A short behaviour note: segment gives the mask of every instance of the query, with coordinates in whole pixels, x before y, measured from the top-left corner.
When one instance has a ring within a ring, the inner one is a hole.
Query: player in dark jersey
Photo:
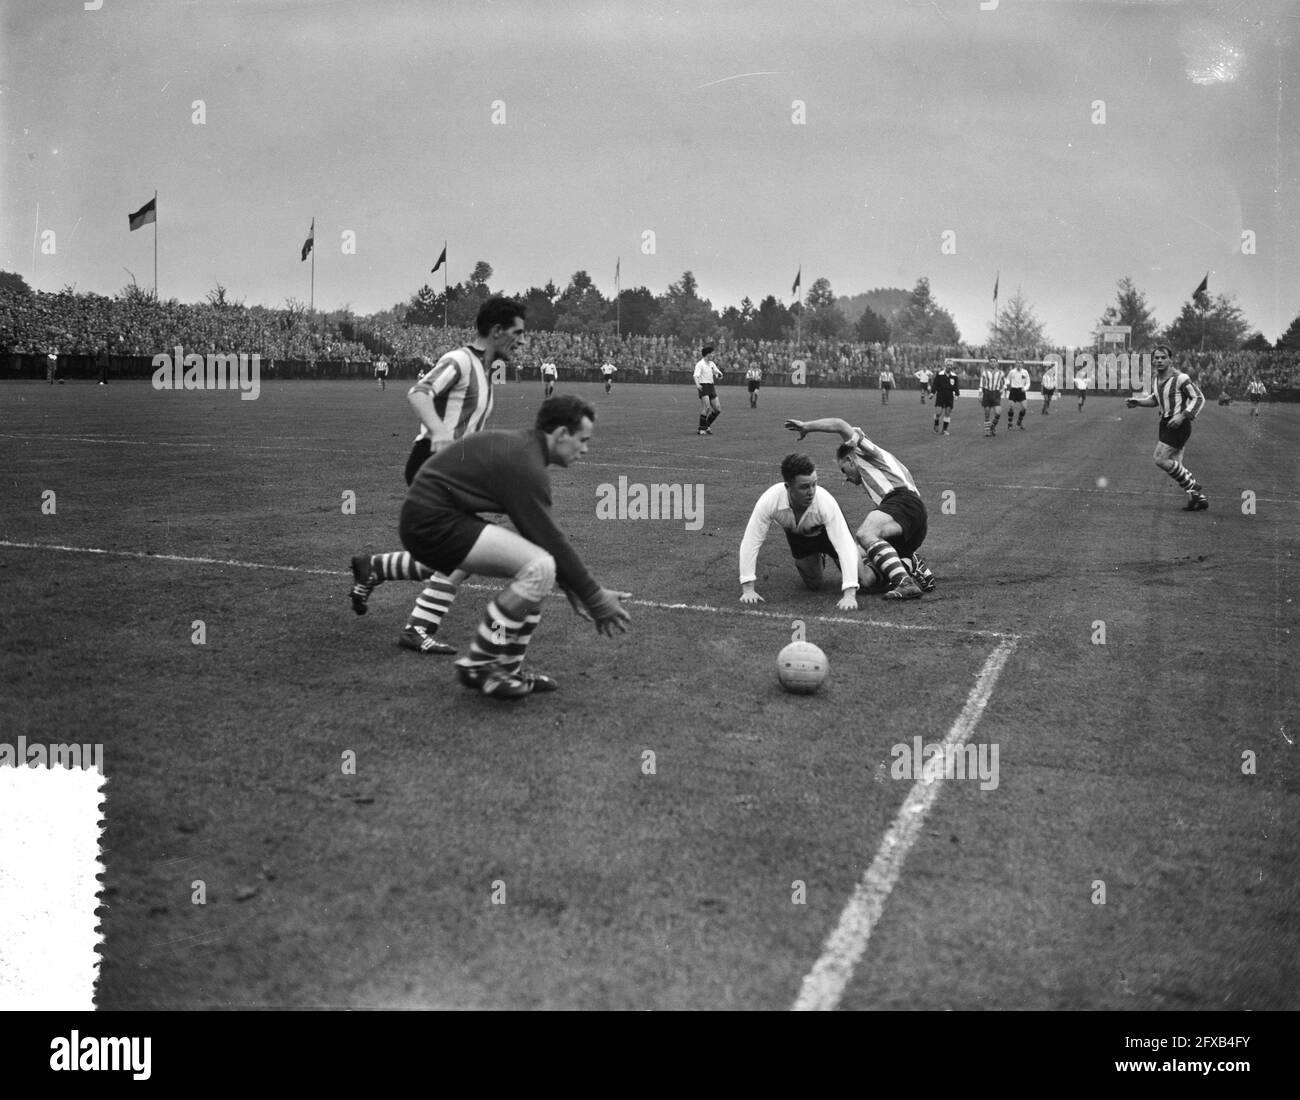
[[[950,435],[949,428],[955,398],[960,396],[959,378],[949,365],[945,365],[930,378],[930,391],[934,396],[935,415],[933,429],[935,433],[940,433],[942,420],[942,435]]]
[[[468,655],[456,661],[459,683],[497,699],[518,699],[530,693],[557,690],[553,678],[521,669],[530,639],[540,620],[542,602],[558,581],[578,615],[593,620],[601,634],[623,633],[630,618],[619,602],[631,594],[602,588],[592,577],[552,517],[548,465],[569,466],[587,451],[595,420],[594,408],[573,394],[546,399],[531,430],[477,433],[460,439],[425,463],[412,483],[402,508],[399,530],[402,542],[425,575],[456,572],[512,578],[512,583],[489,603]],[[516,531],[487,522],[478,513],[506,513]],[[370,559],[372,572],[383,571],[382,555]]]

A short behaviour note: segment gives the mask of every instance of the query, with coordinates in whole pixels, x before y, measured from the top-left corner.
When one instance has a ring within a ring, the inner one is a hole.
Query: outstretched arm
[[[839,434],[843,441],[848,442],[853,438],[854,428],[846,421],[839,418],[823,418],[809,421],[802,421],[791,419],[785,421],[785,427],[790,430],[798,432],[801,441],[809,432],[822,432]]]

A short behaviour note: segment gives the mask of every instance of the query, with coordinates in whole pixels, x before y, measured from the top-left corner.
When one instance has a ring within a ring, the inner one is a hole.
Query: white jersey
[[[1007,377],[1007,387],[1010,389],[1029,390],[1031,383],[1031,377],[1028,371],[1022,366],[1017,366],[1009,371]]]
[[[605,377],[606,379],[610,379],[617,369],[612,363],[606,363],[601,368],[601,372]]]
[[[812,538],[825,531],[839,558],[843,589],[856,588],[858,584],[858,562],[860,551],[835,498],[819,485],[815,490],[813,502],[797,521],[784,482],[778,482],[763,493],[755,505],[742,540],[739,557],[740,583],[744,585],[755,580],[758,554],[772,523],[776,523],[785,531]]]
[[[548,377],[552,379],[556,378],[558,373],[556,364],[552,362],[547,362],[542,364],[541,369],[541,373],[543,377]]]
[[[1058,369],[1055,365],[1051,365],[1042,373],[1040,385],[1043,390],[1052,390],[1056,389],[1058,380]]]
[[[712,360],[702,358],[695,366],[693,378],[696,385],[712,384],[723,377],[723,373]]]

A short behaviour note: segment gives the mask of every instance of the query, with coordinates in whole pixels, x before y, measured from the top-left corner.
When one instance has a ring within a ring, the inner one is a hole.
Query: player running
[[[601,368],[601,373],[603,377],[605,386],[605,394],[610,394],[612,390],[613,377],[618,368],[612,362],[606,362]]]
[[[825,418],[811,421],[787,420],[784,426],[799,433],[801,441],[810,431],[838,434],[842,441],[835,455],[846,479],[866,491],[875,505],[855,535],[878,582],[890,585],[883,598],[894,600],[918,599],[936,586],[934,576],[917,553],[927,534],[927,511],[909,471],[896,457],[871,442],[860,429],[839,418]]]
[[[1126,398],[1126,407],[1158,407],[1160,411],[1158,443],[1153,456],[1156,464],[1178,483],[1189,496],[1184,511],[1208,510],[1208,499],[1201,485],[1182,463],[1183,450],[1191,434],[1192,423],[1205,405],[1204,395],[1186,373],[1172,368],[1172,351],[1167,345],[1157,345],[1152,351],[1152,362],[1156,375],[1153,391],[1140,398]]]
[[[1259,417],[1259,403],[1267,398],[1267,390],[1263,382],[1253,375],[1246,388],[1246,392],[1251,404],[1251,417]]]
[[[1055,394],[1058,383],[1059,369],[1056,363],[1052,362],[1042,373],[1040,383],[1042,395],[1042,402],[1041,415],[1049,414],[1050,404]]]
[[[1023,422],[1026,410],[1025,404],[1031,383],[1031,375],[1024,366],[1023,359],[1019,359],[1014,367],[1008,372],[1006,381],[1010,406],[1007,429],[1011,430],[1013,417],[1019,430],[1025,430]]]
[[[783,528],[798,572],[806,587],[816,592],[823,584],[825,555],[829,555],[840,570],[842,595],[837,607],[841,610],[857,610],[858,548],[835,498],[817,483],[816,467],[809,456],[791,453],[781,463],[782,482],[772,485],[756,502],[741,543],[739,559],[742,604],[765,602],[755,589],[757,557],[773,522]]]
[[[711,435],[711,425],[721,413],[720,403],[716,393],[716,382],[723,378],[723,373],[709,357],[715,349],[710,345],[702,348],[701,357],[695,366],[693,376],[701,402],[697,435]]]
[[[544,382],[544,398],[548,398],[553,395],[558,375],[557,365],[551,361],[547,361],[542,364],[541,369],[541,375]]]
[[[996,429],[1001,413],[1001,402],[1003,393],[1006,387],[1006,373],[1001,369],[997,355],[989,355],[984,369],[981,373],[981,404],[983,411],[986,437],[996,437]]]
[[[761,387],[763,371],[761,366],[752,361],[746,371],[745,376],[751,409],[757,409],[759,391]]]
[[[478,337],[474,343],[444,354],[408,391],[408,399],[422,423],[405,468],[406,484],[411,485],[425,461],[460,439],[483,429],[493,408],[493,389],[485,364],[507,357],[524,330],[525,307],[513,300],[495,296],[483,304],[476,317]],[[428,580],[399,637],[399,646],[427,655],[453,655],[457,649],[436,639],[436,634],[467,574],[422,573],[408,552],[400,551],[373,555],[359,555],[352,558],[353,584],[350,595],[355,614],[366,614],[369,595],[382,580]]]
[[[960,394],[958,374],[948,365],[934,373],[930,381],[930,389],[934,397],[935,412],[933,430],[936,434],[940,433],[942,420],[942,435],[948,436],[954,401]]]

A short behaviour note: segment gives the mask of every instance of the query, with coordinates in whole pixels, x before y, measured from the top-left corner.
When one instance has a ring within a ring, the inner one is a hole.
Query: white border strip
[[[879,846],[874,860],[856,887],[814,966],[805,977],[792,1009],[796,1011],[823,1011],[836,1009],[866,947],[906,859],[943,787],[944,777],[941,769],[918,777]],[[976,727],[1002,671],[1018,642],[1013,636],[1000,641],[986,661],[961,712],[943,741],[945,759],[950,749],[964,744]]]

